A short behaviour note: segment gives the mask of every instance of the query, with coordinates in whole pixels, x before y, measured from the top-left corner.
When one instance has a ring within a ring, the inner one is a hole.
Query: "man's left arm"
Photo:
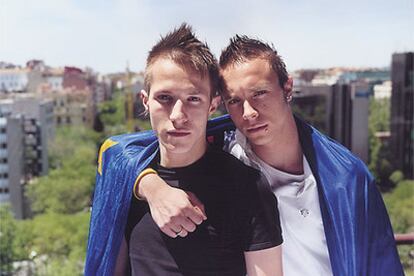
[[[404,275],[396,246],[394,235],[388,214],[382,197],[374,181],[369,184],[368,207],[368,249],[367,253],[368,271],[368,275],[382,275],[386,276],[391,275]]]

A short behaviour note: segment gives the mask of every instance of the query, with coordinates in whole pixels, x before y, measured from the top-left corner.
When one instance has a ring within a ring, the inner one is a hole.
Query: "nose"
[[[243,106],[243,119],[245,120],[249,120],[257,118],[259,114],[258,113],[250,104],[248,101],[244,101]]]
[[[174,105],[173,107],[170,115],[170,119],[173,123],[182,124],[188,121],[184,108],[183,102],[181,100],[177,100]]]

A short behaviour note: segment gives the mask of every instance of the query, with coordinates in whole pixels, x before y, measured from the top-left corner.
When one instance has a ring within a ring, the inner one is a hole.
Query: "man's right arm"
[[[266,276],[270,275],[275,276],[283,276],[282,259],[282,245],[277,246],[257,251],[249,251],[244,253],[246,265],[246,271],[249,276]]]
[[[152,217],[155,222],[162,232],[171,237],[174,238],[178,236],[185,237],[189,232],[193,232],[197,226],[207,219],[203,205],[193,193],[184,191],[170,186],[160,177],[156,174],[147,174],[139,180],[135,193],[142,199],[146,200],[149,205]]]

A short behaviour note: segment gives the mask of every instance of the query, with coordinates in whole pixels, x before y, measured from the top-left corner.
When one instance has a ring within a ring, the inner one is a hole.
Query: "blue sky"
[[[43,59],[48,65],[55,66],[71,65],[81,67],[88,66],[99,72],[106,73],[124,70],[128,61],[132,70],[138,71],[144,69],[146,54],[159,37],[184,21],[192,25],[200,39],[207,41],[214,53],[218,55],[230,37],[237,33],[250,35],[273,43],[285,60],[290,71],[301,68],[323,68],[335,66],[371,66],[376,67],[389,66],[392,52],[414,51],[414,0],[340,1],[316,0],[309,1],[299,0],[286,1],[276,0],[237,1],[213,0],[208,1],[194,0],[190,1],[178,0],[160,1],[152,0],[120,0],[116,1],[80,0],[0,0],[0,60],[22,65],[31,58]]]

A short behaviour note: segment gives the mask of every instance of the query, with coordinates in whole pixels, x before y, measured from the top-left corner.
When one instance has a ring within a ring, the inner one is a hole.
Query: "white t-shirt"
[[[303,156],[304,171],[304,175],[293,175],[276,169],[270,166],[259,158],[251,149],[246,139],[241,132],[236,131],[236,139],[231,141],[228,146],[228,151],[246,164],[257,168],[264,174],[277,198],[283,237],[284,241],[282,245],[282,258],[284,275],[291,276],[301,275],[323,276],[332,275],[332,271],[329,256],[320,209],[318,192],[316,182],[305,156]]]

